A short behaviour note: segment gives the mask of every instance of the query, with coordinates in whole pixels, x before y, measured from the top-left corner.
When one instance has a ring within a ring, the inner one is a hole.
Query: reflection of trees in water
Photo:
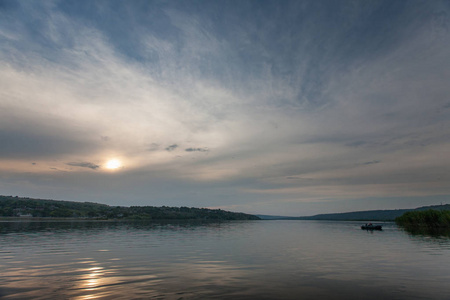
[[[424,226],[405,226],[407,227],[403,227],[406,232],[410,234],[415,236],[420,235],[433,237],[437,238],[442,237],[450,237],[450,228],[445,227],[441,228],[432,228]]]
[[[439,247],[450,248],[450,228],[434,228],[414,226],[407,227],[402,227],[404,231],[410,235],[413,239],[422,243],[431,244]]]
[[[215,227],[223,229],[225,227],[229,226],[230,221],[215,221],[189,220],[133,221],[46,221],[32,221],[22,220],[24,221],[0,222],[0,234],[31,232],[40,233],[50,233],[81,232],[85,234],[96,234],[103,231],[126,230],[130,229],[147,231],[152,230],[195,230],[202,227]],[[232,221],[235,222],[246,222],[244,221]]]
[[[54,221],[46,221],[42,222],[38,221],[25,221],[7,222],[0,222],[0,233],[8,233],[31,232],[54,232],[52,233],[77,230],[85,230],[89,231],[94,230],[100,230],[103,228],[114,226],[114,223],[107,224],[104,222],[92,222],[66,221],[62,222]]]

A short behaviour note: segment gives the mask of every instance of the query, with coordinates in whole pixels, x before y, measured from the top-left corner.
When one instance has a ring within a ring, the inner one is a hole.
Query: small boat
[[[368,224],[363,225],[362,224],[361,229],[366,230],[382,230],[382,225],[374,225],[370,223]]]

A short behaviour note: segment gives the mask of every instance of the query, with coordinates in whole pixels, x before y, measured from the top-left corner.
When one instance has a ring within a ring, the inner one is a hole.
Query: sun
[[[120,161],[116,159],[112,159],[108,161],[107,160],[106,167],[108,169],[112,169],[110,170],[117,169],[122,165]]]

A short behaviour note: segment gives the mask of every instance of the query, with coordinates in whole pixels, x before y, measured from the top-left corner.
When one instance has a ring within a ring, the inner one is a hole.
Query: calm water
[[[0,222],[0,298],[5,299],[450,299],[450,239],[446,237],[431,237],[407,234],[391,223],[384,224],[384,231],[369,232],[361,230],[357,222],[287,221],[245,221],[212,224],[188,223],[157,224],[153,223],[72,222]]]

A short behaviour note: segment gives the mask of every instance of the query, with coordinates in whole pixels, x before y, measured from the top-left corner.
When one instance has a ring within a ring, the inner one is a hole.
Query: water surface
[[[238,221],[221,223],[176,222],[166,223],[62,222],[0,222],[0,297],[6,299],[450,299],[450,239],[446,237],[407,234],[392,223],[384,223],[384,231],[361,231],[359,222],[293,221]]]

